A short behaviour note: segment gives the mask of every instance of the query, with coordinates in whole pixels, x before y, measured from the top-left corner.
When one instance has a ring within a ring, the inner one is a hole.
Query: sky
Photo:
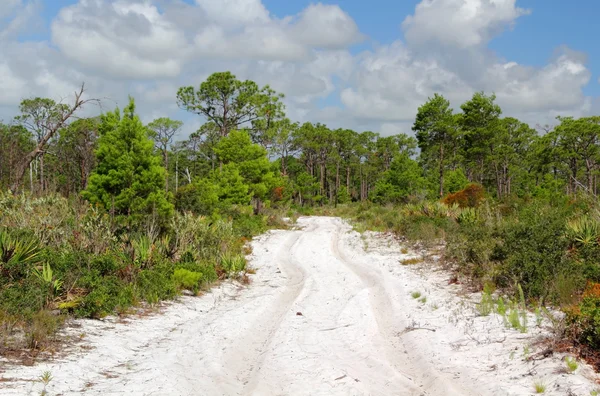
[[[87,116],[125,105],[129,94],[135,98],[139,113],[145,123],[162,116],[185,121],[181,138],[197,129],[204,120],[177,108],[175,99],[178,86],[197,86],[213,72],[230,70],[240,79],[250,79],[284,93],[287,115],[294,121],[323,122],[331,128],[351,128],[359,132],[369,130],[386,135],[410,132],[417,108],[436,92],[445,96],[456,110],[477,91],[495,94],[505,116],[517,117],[533,126],[553,123],[557,115],[580,117],[600,113],[600,49],[594,41],[600,36],[600,26],[594,20],[600,13],[600,3],[595,0],[409,0],[349,0],[316,2],[297,0],[0,0],[0,119],[9,123],[18,112],[18,103],[24,98],[40,96],[68,102],[77,88],[85,81],[88,97],[101,98],[102,106],[83,109]]]

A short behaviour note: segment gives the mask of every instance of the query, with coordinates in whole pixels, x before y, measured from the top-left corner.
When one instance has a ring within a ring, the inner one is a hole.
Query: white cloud
[[[309,5],[300,15],[298,22],[292,26],[291,30],[293,36],[298,37],[300,41],[311,46],[336,49],[343,48],[362,40],[363,37],[353,19],[337,5],[326,5],[320,3]]]
[[[494,36],[513,24],[517,18],[530,12],[516,6],[516,0],[422,0],[416,7],[414,15],[406,17],[402,24],[407,42],[421,45],[427,43],[443,44],[463,48],[485,44]]]
[[[0,95],[0,105],[10,105],[19,102],[21,93],[26,91],[26,81],[13,73],[11,69],[7,63],[0,63],[0,84],[3,88],[3,95]]]
[[[52,39],[64,55],[86,67],[109,76],[121,78],[141,78],[174,77],[180,73],[183,59],[187,53],[185,34],[161,15],[156,7],[148,2],[132,2],[121,0],[114,2],[107,2],[99,0],[82,0],[78,3],[62,9],[52,25]]]
[[[261,24],[270,22],[270,17],[268,12],[260,0],[196,0],[196,2],[206,13],[209,19],[218,23],[223,23],[232,25]]]

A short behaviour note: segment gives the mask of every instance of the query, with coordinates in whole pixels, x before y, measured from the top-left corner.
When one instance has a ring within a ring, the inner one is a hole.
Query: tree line
[[[232,205],[252,205],[257,213],[266,204],[282,201],[303,205],[318,205],[370,200],[381,204],[406,202],[439,197],[458,191],[470,183],[479,183],[500,200],[510,196],[550,196],[554,194],[574,194],[581,191],[597,196],[600,159],[600,117],[558,117],[556,126],[535,129],[513,117],[503,117],[495,96],[477,92],[456,111],[443,96],[436,94],[418,109],[412,129],[414,137],[407,134],[383,136],[376,132],[329,128],[321,123],[297,123],[286,117],[283,96],[267,86],[259,87],[254,81],[241,81],[228,71],[212,75],[198,87],[181,87],[176,94],[178,107],[203,117],[206,122],[186,139],[175,141],[184,123],[163,117],[144,125],[136,114],[133,98],[125,109],[90,118],[77,118],[78,110],[94,100],[82,100],[83,86],[69,105],[45,98],[24,99],[19,107],[19,113],[12,121],[0,124],[0,186],[13,192],[28,191],[36,194],[58,192],[67,196],[80,193],[91,202],[101,203],[116,216],[148,211],[168,213],[173,204],[180,209],[208,214]]]

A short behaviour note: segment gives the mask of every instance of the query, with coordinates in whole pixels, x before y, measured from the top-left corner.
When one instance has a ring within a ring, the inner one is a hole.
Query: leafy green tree
[[[268,159],[266,149],[257,144],[253,144],[248,133],[244,131],[233,131],[225,138],[221,139],[215,148],[215,152],[222,163],[229,168],[235,168],[239,170],[239,174],[243,177],[244,182],[249,186],[249,190],[255,203],[255,212],[260,212],[262,204],[267,198],[270,191],[274,184],[275,178]]]
[[[418,195],[426,189],[426,180],[422,175],[422,171],[418,163],[407,155],[403,154],[395,157],[390,165],[390,169],[384,172],[381,179],[377,181],[373,190],[369,196],[375,203],[398,203],[407,201],[408,197]]]
[[[461,119],[461,125],[464,132],[465,152],[465,156],[467,168],[467,174],[472,181],[475,180],[482,184],[490,169],[490,158],[494,149],[494,137],[502,128],[500,120],[501,108],[495,102],[495,95],[486,96],[483,92],[478,92],[473,95],[472,99],[461,105],[463,112]]]
[[[526,124],[514,118],[505,118],[500,121],[500,125],[492,139],[493,150],[490,154],[490,159],[495,177],[497,193],[497,197],[500,198],[510,195],[512,191],[513,180],[523,172],[527,172],[529,166],[527,154],[533,142],[537,135],[536,131],[531,128]]]
[[[169,190],[169,178],[168,174],[169,168],[169,151],[174,137],[181,129],[183,122],[177,120],[173,120],[169,118],[162,117],[153,121],[147,126],[150,132],[150,137],[154,140],[156,148],[161,152],[165,168],[167,172],[165,188],[168,193]]]
[[[279,116],[279,101],[282,97],[276,94],[267,86],[260,89],[256,83],[250,80],[240,81],[231,72],[219,72],[213,74],[196,89],[190,86],[179,88],[177,95],[177,102],[180,108],[203,116],[218,127],[221,137],[227,136],[232,130],[241,128],[245,124],[251,125],[262,118],[267,120],[265,124],[260,124],[260,128],[269,130],[269,120]]]
[[[276,122],[273,128],[274,132],[273,143],[273,153],[280,159],[281,171],[282,176],[286,176],[288,172],[287,161],[288,158],[296,153],[298,149],[294,137],[295,133],[299,127],[298,123],[292,123],[288,118]]]
[[[458,130],[452,108],[450,106],[450,102],[441,95],[435,94],[433,98],[429,98],[427,102],[419,108],[417,114],[415,122],[412,128],[416,133],[419,148],[421,149],[422,157],[425,163],[432,163],[437,164],[439,178],[439,194],[441,198],[444,194],[444,175],[447,161],[448,153],[451,147],[455,146],[455,142],[458,138]]]
[[[118,109],[102,116],[100,129],[102,133],[98,141],[98,147],[96,151],[97,167],[90,177],[87,189],[82,192],[83,197],[93,203],[100,204],[122,220],[126,220],[131,224],[131,220],[144,215],[156,215],[164,218],[172,212],[173,206],[168,200],[164,190],[166,173],[159,156],[154,154],[154,142],[148,137],[148,132],[136,114],[134,101],[132,97],[122,116]]]
[[[564,159],[568,164],[571,174],[569,180],[570,189],[572,192],[582,187],[590,193],[595,194],[597,189],[595,176],[600,164],[600,116],[575,119],[571,117],[557,117],[560,122],[556,129],[558,136],[558,146]],[[583,173],[585,179],[583,184],[579,180],[579,173]]]

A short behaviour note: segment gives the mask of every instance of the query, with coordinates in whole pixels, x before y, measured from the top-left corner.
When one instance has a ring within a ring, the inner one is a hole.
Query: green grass
[[[547,389],[547,385],[542,381],[541,380],[539,381],[534,382],[534,387],[535,393],[540,394],[541,394],[545,393]]]
[[[578,368],[578,363],[576,359],[571,357],[566,357],[565,360],[566,367],[568,372],[570,373],[574,373]]]
[[[416,299],[420,298],[422,294],[419,291],[415,291],[411,293],[411,297],[414,299]]]

